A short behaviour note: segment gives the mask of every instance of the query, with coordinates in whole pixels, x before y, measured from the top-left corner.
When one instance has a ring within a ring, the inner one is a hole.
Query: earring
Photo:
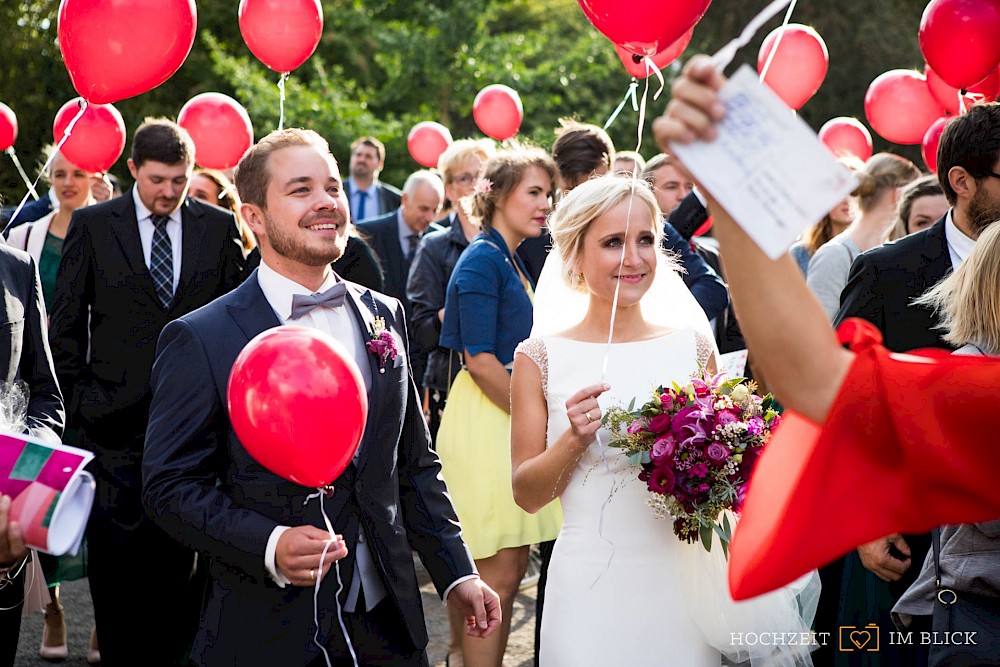
[[[584,283],[584,276],[582,272],[576,274],[575,277],[577,283],[582,284]]]

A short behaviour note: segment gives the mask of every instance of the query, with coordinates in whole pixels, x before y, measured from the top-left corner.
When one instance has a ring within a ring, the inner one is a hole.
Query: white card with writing
[[[748,350],[745,349],[719,355],[719,371],[726,373],[729,378],[741,377],[745,377],[748,354]]]
[[[857,181],[847,169],[838,163],[807,124],[790,110],[772,91],[759,81],[757,73],[744,64],[719,91],[728,113],[718,127],[718,137],[712,142],[697,141],[690,144],[671,144],[672,151],[769,257],[776,259],[785,253],[799,235],[824,216],[857,187]]]

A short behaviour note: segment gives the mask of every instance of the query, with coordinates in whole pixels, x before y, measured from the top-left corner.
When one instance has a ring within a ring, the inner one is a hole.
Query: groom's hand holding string
[[[279,538],[275,552],[275,563],[279,571],[295,586],[313,586],[318,578],[323,578],[333,563],[347,556],[347,549],[342,536],[336,535],[336,541],[327,549],[322,568],[319,567],[321,556],[326,545],[330,540],[330,533],[315,526],[308,525],[290,528],[284,531]]]

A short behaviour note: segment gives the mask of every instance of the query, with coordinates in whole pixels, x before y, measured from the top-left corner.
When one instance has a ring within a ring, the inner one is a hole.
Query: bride
[[[732,603],[726,588],[724,559],[718,544],[710,554],[699,544],[684,544],[673,535],[670,522],[655,517],[645,501],[651,495],[621,451],[607,448],[609,437],[600,422],[607,407],[645,401],[654,387],[674,381],[682,385],[702,368],[715,371],[716,354],[707,320],[660,248],[661,215],[652,192],[644,182],[607,175],[582,184],[564,198],[549,222],[554,244],[537,289],[533,335],[517,348],[512,379],[511,432],[513,497],[522,508],[534,513],[558,496],[563,506],[563,525],[552,556],[541,633],[541,666],[596,664],[719,666],[723,652],[734,661],[751,659],[760,664],[811,664],[807,648],[760,646],[760,632],[808,633],[811,613],[803,620],[798,613],[802,584],[743,603]]]

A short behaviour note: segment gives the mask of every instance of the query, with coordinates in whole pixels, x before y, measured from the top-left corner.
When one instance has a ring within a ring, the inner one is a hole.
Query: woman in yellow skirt
[[[500,595],[505,624],[489,639],[463,642],[465,667],[500,667],[507,642],[514,599],[527,565],[530,544],[554,539],[560,530],[561,514],[556,502],[531,516],[514,503],[511,482],[510,433],[510,373],[515,347],[531,333],[533,285],[515,251],[523,239],[540,235],[551,207],[557,168],[547,154],[536,148],[515,147],[496,153],[483,167],[470,200],[463,201],[484,230],[461,255],[448,285],[440,345],[462,353],[464,365],[451,389],[437,437],[437,449],[450,493],[463,528],[463,536],[472,553],[482,579]]]

